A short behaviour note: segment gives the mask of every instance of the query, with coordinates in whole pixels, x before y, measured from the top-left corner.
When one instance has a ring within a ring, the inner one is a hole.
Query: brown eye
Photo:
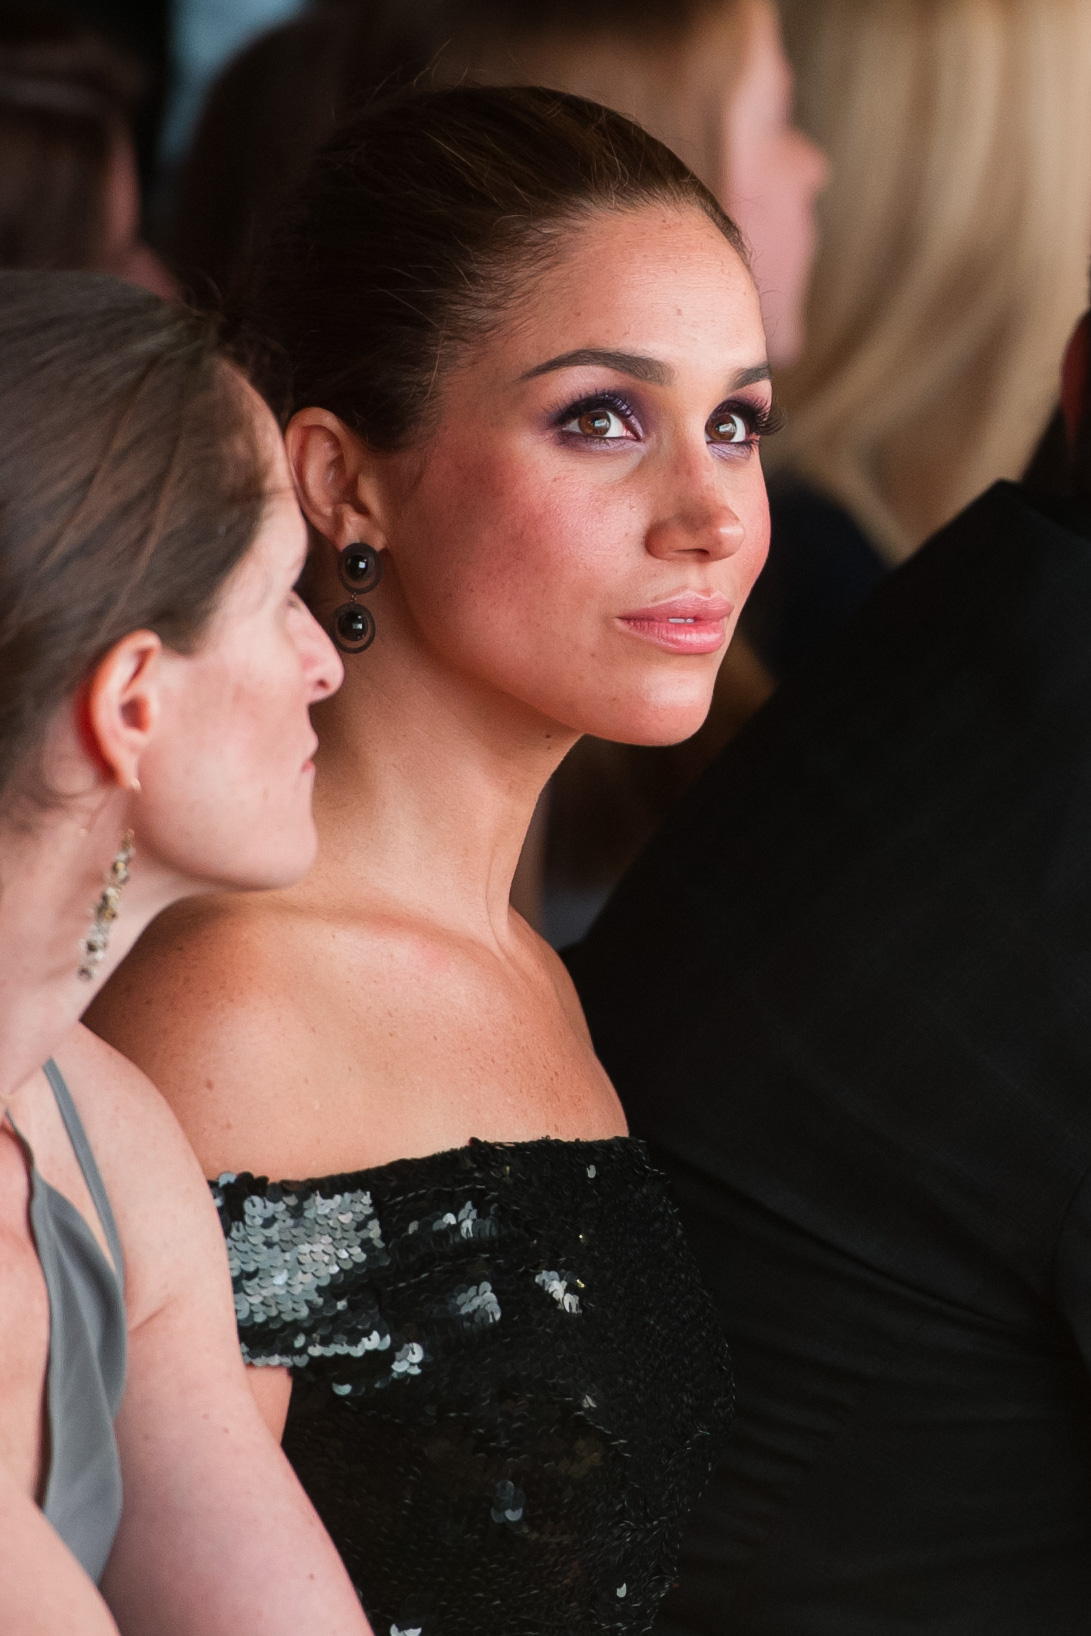
[[[560,428],[571,436],[590,442],[608,443],[626,441],[630,435],[626,416],[621,407],[613,408],[608,401],[585,400],[582,405],[574,405],[569,413],[557,422]]]
[[[585,412],[579,416],[577,423],[579,431],[586,436],[601,438],[607,437],[610,433],[612,417],[609,413],[603,410],[593,410]]]
[[[735,411],[727,411],[713,415],[707,425],[707,434],[711,442],[735,444],[747,442],[750,435],[750,429],[741,413]]]

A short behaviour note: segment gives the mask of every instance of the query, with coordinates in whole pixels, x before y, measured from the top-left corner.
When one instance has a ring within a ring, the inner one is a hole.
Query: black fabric
[[[730,1413],[730,1373],[725,1345],[660,1178],[637,1141],[486,1143],[321,1181],[273,1184],[246,1176],[221,1178],[214,1191],[228,1243],[244,1355],[251,1363],[288,1364],[294,1376],[284,1448],[337,1545],[378,1636],[566,1636],[647,1632],[672,1578],[684,1517],[704,1482]]]
[[[774,476],[769,485],[771,532],[768,560],[742,613],[742,629],[768,669],[778,678],[786,674],[840,629],[884,575],[885,567],[871,543],[850,514],[837,503],[790,473]]]
[[[739,1636],[1068,1636],[1091,1626],[1091,516],[1059,504],[1052,518],[1007,484],[998,485],[881,586],[844,632],[792,678],[717,762],[631,872],[570,962],[597,1046],[634,1123],[672,1179],[690,1241],[725,1320],[738,1382],[737,1420],[730,1448],[698,1510],[660,1630]]]

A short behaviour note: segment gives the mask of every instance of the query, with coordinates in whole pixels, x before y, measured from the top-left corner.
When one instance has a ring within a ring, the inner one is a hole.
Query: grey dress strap
[[[44,1068],[103,1228],[115,1265],[111,1266],[79,1210],[39,1174],[30,1146],[16,1129],[29,1164],[31,1226],[49,1297],[50,1331],[46,1394],[49,1435],[49,1469],[43,1485],[42,1511],[96,1583],[105,1567],[121,1517],[122,1495],[120,1464],[113,1423],[122,1402],[127,1358],[127,1324],[122,1282],[122,1251],[114,1217],[85,1132],[62,1076],[51,1061]]]
[[[103,1229],[119,1280],[124,1287],[124,1261],[120,1238],[110,1202],[88,1139],[67,1085],[55,1062],[51,1059],[44,1064],[44,1072],[53,1090],[56,1102]]]

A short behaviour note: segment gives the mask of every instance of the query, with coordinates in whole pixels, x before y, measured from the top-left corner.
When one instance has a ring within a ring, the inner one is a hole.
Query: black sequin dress
[[[338,1546],[377,1636],[631,1636],[648,1631],[673,1576],[680,1532],[731,1414],[728,1354],[659,1174],[637,1140],[618,1140],[480,1144],[350,1174],[292,1183],[226,1175],[213,1187],[231,1259],[240,1334],[248,1362],[290,1367],[294,1381],[284,1449]]]

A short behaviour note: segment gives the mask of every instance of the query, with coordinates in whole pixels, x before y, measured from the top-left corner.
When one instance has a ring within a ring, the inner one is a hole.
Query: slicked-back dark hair
[[[246,553],[261,521],[268,479],[241,381],[222,360],[209,324],[137,287],[97,273],[0,271],[0,804],[14,793],[46,797],[31,765],[54,714],[116,642],[135,629],[151,629],[177,651],[198,645],[225,581]]]
[[[403,447],[424,422],[437,380],[459,350],[490,330],[542,267],[564,252],[568,230],[595,213],[660,205],[701,210],[745,260],[742,236],[713,196],[674,153],[624,116],[575,96],[537,87],[464,87],[400,93],[353,116],[322,150],[284,217],[272,232],[248,305],[248,321],[268,345],[267,387],[286,415],[308,404],[333,411],[376,451]]]

